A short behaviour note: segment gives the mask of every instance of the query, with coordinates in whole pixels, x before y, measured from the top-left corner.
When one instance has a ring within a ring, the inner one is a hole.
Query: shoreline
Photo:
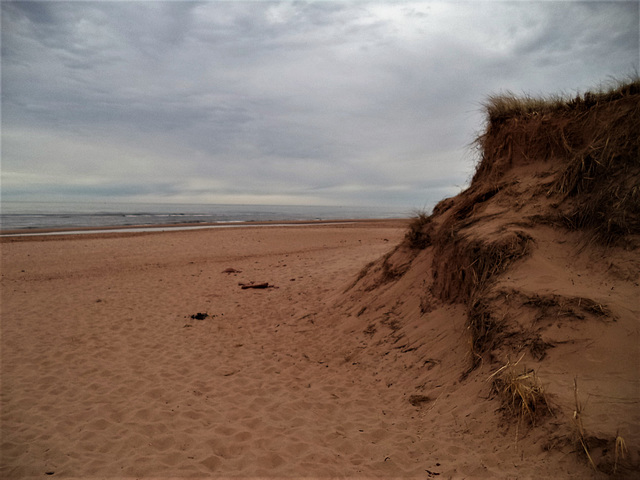
[[[0,230],[0,243],[5,239],[21,239],[37,237],[88,235],[138,234],[157,233],[166,233],[182,231],[231,228],[274,227],[307,227],[330,225],[368,224],[377,225],[384,223],[396,225],[405,225],[410,219],[408,218],[387,218],[383,219],[347,219],[325,220],[258,221],[240,222],[192,223],[145,225],[106,226],[102,227],[46,228],[37,228]]]

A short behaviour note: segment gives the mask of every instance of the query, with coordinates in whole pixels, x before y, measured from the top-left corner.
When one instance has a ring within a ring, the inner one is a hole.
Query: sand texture
[[[327,314],[327,308],[366,263],[377,258],[402,236],[401,224],[332,227],[255,228],[141,235],[61,238],[2,243],[2,478],[41,477],[48,473],[68,477],[226,476],[272,476],[405,475],[450,468],[459,448],[435,457],[431,451],[436,439],[416,420],[421,412],[405,399],[410,392],[389,388],[378,376],[377,367],[347,358],[368,337]],[[265,281],[276,287],[262,290],[241,290],[239,283]],[[204,321],[190,318],[196,313],[208,313]]]
[[[579,479],[590,471],[571,455],[552,455],[514,442],[515,433],[496,412],[501,403],[491,397],[486,374],[458,382],[469,363],[464,309],[455,304],[442,304],[424,314],[421,263],[399,281],[379,281],[375,271],[362,276],[364,266],[387,255],[405,234],[404,222],[333,226],[256,228],[150,234],[59,237],[2,243],[2,478],[55,476],[89,478],[151,477],[414,477],[571,476]],[[580,374],[582,391],[608,397],[617,384],[626,403],[635,398],[632,362],[638,358],[627,358],[627,371],[600,377],[590,368],[571,372]],[[594,341],[594,337],[577,340],[556,351],[545,376],[562,375],[577,350]],[[554,277],[531,276],[530,282],[548,286],[565,281],[558,272]],[[599,416],[613,415],[595,398],[588,408]],[[637,331],[630,324],[622,338],[609,341],[637,342]],[[243,290],[239,284],[268,282],[273,288]],[[607,329],[606,322],[596,321],[593,329]],[[190,316],[206,312],[202,321]]]

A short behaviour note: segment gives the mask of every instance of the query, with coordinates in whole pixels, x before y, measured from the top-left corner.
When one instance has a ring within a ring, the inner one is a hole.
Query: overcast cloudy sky
[[[576,93],[639,69],[639,2],[494,2],[326,2],[140,2],[2,2],[2,200],[41,200],[350,205],[388,205],[411,209],[424,207],[465,187],[477,159],[468,146],[483,126],[482,102],[490,94],[508,90],[527,94]]]

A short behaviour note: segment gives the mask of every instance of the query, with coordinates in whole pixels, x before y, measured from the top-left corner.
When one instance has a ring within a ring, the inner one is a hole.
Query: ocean
[[[110,203],[34,202],[23,202],[3,201],[0,205],[0,230],[56,229],[90,228],[140,226],[151,227],[161,225],[236,223],[274,221],[296,221],[407,218],[413,216],[413,210],[404,208],[377,207],[254,205],[171,204]]]

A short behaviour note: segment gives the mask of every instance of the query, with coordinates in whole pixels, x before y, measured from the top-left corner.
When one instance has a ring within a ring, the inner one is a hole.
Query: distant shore
[[[240,222],[242,221],[207,223],[197,223],[146,225],[107,226],[99,227],[40,228],[31,228],[0,230],[0,238],[15,238],[50,236],[117,234],[155,233],[224,228],[276,227],[311,226],[327,225],[364,224],[379,225],[383,224],[396,225],[404,225],[408,222],[408,218],[391,218],[387,219],[346,219],[324,220],[258,221]]]
[[[198,226],[234,223],[253,224],[267,222],[300,222],[333,221],[355,219],[372,219],[405,218],[412,216],[412,210],[408,208],[372,206],[312,206],[290,205],[227,205],[205,204],[115,204],[62,202],[58,203],[36,203],[3,201],[0,211],[0,230],[8,231],[28,229],[33,230],[67,230],[84,229],[88,227],[93,229],[158,227],[191,225]]]

